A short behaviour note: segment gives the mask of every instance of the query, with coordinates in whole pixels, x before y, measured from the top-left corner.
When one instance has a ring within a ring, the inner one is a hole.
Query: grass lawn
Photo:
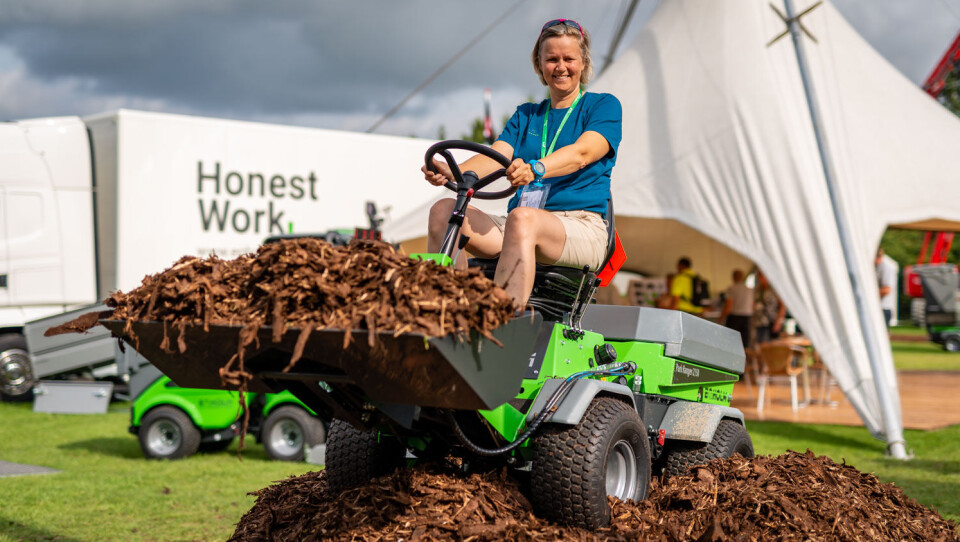
[[[224,540],[232,534],[235,524],[255,501],[247,493],[316,467],[267,460],[261,446],[251,443],[238,461],[235,443],[228,452],[195,456],[182,461],[148,461],[142,457],[135,437],[126,432],[128,417],[127,404],[114,404],[106,415],[52,415],[32,412],[30,404],[0,403],[0,460],[51,467],[63,471],[56,474],[0,478],[0,542],[19,540],[85,541],[90,540]],[[917,459],[904,462],[883,457],[884,443],[874,440],[864,428],[751,421],[748,427],[758,453],[777,455],[789,449],[810,450],[876,474],[882,481],[896,483],[911,497],[960,522],[960,446],[960,425],[934,432],[906,431],[907,442]]]
[[[960,371],[960,352],[946,352],[941,345],[932,342],[928,339],[924,340],[928,335],[926,329],[913,326],[898,326],[890,329],[892,338],[891,345],[896,370],[907,371]],[[895,340],[898,338],[903,339],[909,338],[914,340]]]
[[[146,540],[224,540],[232,534],[235,524],[255,501],[247,493],[316,467],[308,464],[271,461],[266,458],[262,447],[249,438],[241,460],[236,457],[237,442],[226,452],[199,455],[180,461],[148,461],[142,455],[135,436],[127,432],[129,421],[129,404],[114,404],[106,415],[57,415],[32,412],[30,404],[0,403],[0,460],[56,468],[62,473],[0,478],[0,541],[29,540]]]

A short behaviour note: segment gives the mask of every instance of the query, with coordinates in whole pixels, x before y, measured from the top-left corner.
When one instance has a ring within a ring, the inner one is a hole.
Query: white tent
[[[624,133],[613,178],[616,220],[628,257],[627,267],[642,268],[649,255],[652,219],[669,219],[655,234],[659,241],[678,239],[665,229],[696,230],[760,266],[873,434],[901,447],[900,408],[892,359],[875,285],[873,258],[881,237],[887,226],[951,226],[960,222],[960,187],[952,158],[960,144],[960,121],[895,70],[854,31],[827,1],[801,19],[816,41],[804,36],[811,78],[822,116],[825,146],[833,158],[839,211],[849,227],[856,264],[848,270],[791,37],[768,43],[787,29],[783,20],[766,0],[664,0],[646,27],[589,90],[614,93],[624,105]],[[857,314],[850,272],[860,277],[861,296],[880,358],[873,365],[884,373],[874,375],[863,328]],[[426,205],[420,212],[396,223],[395,239],[422,236]],[[699,257],[676,245],[673,251],[691,255],[697,268]],[[887,416],[886,420],[880,397],[887,397]],[[771,4],[784,13],[782,0]],[[813,1],[797,6],[802,11]]]

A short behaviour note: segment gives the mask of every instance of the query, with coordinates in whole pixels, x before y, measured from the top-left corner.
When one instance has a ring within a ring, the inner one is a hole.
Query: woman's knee
[[[449,198],[436,201],[431,207],[429,214],[429,225],[443,228],[447,223],[455,205],[455,200]]]

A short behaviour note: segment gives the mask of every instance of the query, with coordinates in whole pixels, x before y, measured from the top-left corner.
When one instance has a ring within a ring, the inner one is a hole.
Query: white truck
[[[112,291],[136,288],[145,275],[162,271],[183,255],[217,255],[226,259],[255,250],[265,237],[278,234],[320,232],[339,227],[366,225],[365,202],[372,201],[390,216],[403,216],[438,193],[423,181],[419,169],[430,141],[415,139],[197,117],[121,110],[89,117],[58,117],[0,123],[0,394],[4,399],[27,397],[37,379],[111,366],[116,350],[104,333],[43,338],[44,329],[100,304]]]

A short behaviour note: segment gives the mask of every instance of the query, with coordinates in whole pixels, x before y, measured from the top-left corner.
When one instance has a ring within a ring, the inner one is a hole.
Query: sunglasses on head
[[[569,19],[556,19],[546,22],[541,29],[541,34],[548,28],[554,26],[563,24],[572,27],[576,29],[580,32],[582,40],[584,38],[584,34],[583,30],[580,25],[576,21]]]

